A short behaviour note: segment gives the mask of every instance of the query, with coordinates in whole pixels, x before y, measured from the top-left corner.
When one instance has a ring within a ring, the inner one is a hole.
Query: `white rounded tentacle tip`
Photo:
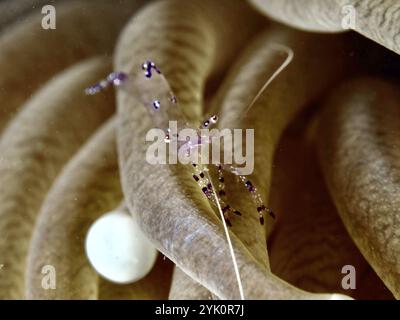
[[[158,252],[142,232],[133,218],[126,212],[117,210],[108,213],[96,220],[89,229],[86,239],[85,247],[87,256],[94,269],[103,277],[113,282],[124,284],[135,282],[146,276],[151,270],[155,263]]]
[[[338,294],[336,293],[331,295],[330,300],[355,300],[351,297],[343,294]]]

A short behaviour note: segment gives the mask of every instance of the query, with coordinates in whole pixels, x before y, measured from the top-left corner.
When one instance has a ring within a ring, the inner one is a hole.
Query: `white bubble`
[[[116,283],[129,283],[137,281],[147,275],[153,267],[155,263],[158,252],[142,232],[133,218],[127,213],[123,211],[113,211],[101,217],[93,223],[88,232],[86,239],[86,253],[89,260],[96,271],[105,278]]]
[[[330,300],[355,300],[349,296],[342,294],[341,294],[336,293],[331,295]]]

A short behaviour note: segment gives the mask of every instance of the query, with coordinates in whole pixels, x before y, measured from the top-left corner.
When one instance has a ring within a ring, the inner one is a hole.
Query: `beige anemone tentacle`
[[[25,263],[29,243],[38,210],[51,184],[63,166],[95,129],[114,112],[114,98],[111,91],[94,97],[88,97],[84,95],[83,91],[87,84],[93,82],[110,70],[108,60],[95,58],[85,62],[69,69],[54,79],[28,101],[4,133],[0,142],[0,217],[0,253],[4,266],[0,276],[0,298],[23,298]]]
[[[26,298],[31,299],[95,299],[98,295],[98,277],[86,258],[84,243],[87,231],[91,224],[98,217],[103,213],[111,210],[118,206],[122,198],[120,187],[115,148],[114,121],[110,121],[95,133],[63,169],[49,191],[37,217],[31,240],[27,262],[26,283]],[[56,273],[56,290],[44,290],[42,286],[43,275],[41,271],[44,265],[54,266]]]
[[[271,206],[280,213],[280,217],[270,241],[269,247],[271,266],[273,272],[290,283],[311,292],[336,292],[349,295],[357,299],[393,299],[393,295],[388,290],[363,257],[347,233],[326,188],[318,162],[315,147],[316,132],[314,122],[310,123],[309,115],[304,114],[296,119],[286,131],[280,142],[275,156],[271,190]],[[342,273],[342,267],[351,265],[356,269],[355,288],[346,290],[342,286],[342,281],[347,284],[346,273]]]
[[[100,278],[89,263],[85,251],[85,239],[88,229],[93,222],[104,213],[114,209],[118,206],[122,198],[118,169],[115,139],[115,121],[113,119],[104,124],[80,150],[62,171],[49,192],[40,211],[33,234],[29,252],[27,268],[26,295],[29,299],[116,299],[120,298],[131,299],[161,299],[167,297],[170,280],[168,276],[172,267],[160,259],[152,271],[148,276],[132,285],[116,285]],[[55,267],[57,278],[57,290],[43,290],[42,285],[43,274],[41,272],[43,265],[51,265]]]
[[[121,2],[116,6],[108,1],[103,0],[96,2],[96,6],[88,5],[87,1],[70,1],[56,5],[57,21],[56,30],[44,30],[41,26],[42,15],[39,10],[33,12],[20,22],[16,23],[5,29],[0,35],[0,132],[22,104],[26,100],[49,79],[65,68],[75,63],[98,54],[108,54],[112,52],[114,43],[119,31],[129,16],[142,2],[138,0]]]
[[[399,14],[400,6],[400,2],[396,0],[385,0],[381,1],[369,0],[335,0],[331,1],[317,0],[249,0],[255,7],[270,17],[278,21],[300,29],[313,31],[326,32],[340,32],[350,28],[370,39],[399,54],[400,54],[400,19]],[[354,26],[348,23],[351,18],[354,17]]]
[[[98,300],[124,300],[128,299],[133,300],[155,300],[168,299],[168,293],[171,285],[172,277],[173,263],[159,255],[155,265],[149,274],[144,278],[132,284],[123,285],[110,282],[101,278],[99,279],[98,292]]]
[[[340,23],[340,12],[338,9],[336,1],[304,0],[248,0],[254,7],[270,17],[280,22],[303,30],[329,32],[337,32],[344,31]]]
[[[21,0],[17,1],[13,0],[6,0],[1,2],[0,3],[0,10],[1,14],[0,19],[0,29],[9,27],[16,19],[19,19],[26,14],[31,13],[36,7],[39,13],[41,12],[41,8],[50,2],[47,0]]]
[[[367,78],[351,81],[341,86],[326,103],[320,124],[318,146],[324,175],[331,194],[347,229],[355,243],[376,272],[396,298],[400,298],[400,184],[399,161],[400,110],[399,106],[400,96],[397,84],[392,84],[379,79]]]
[[[173,279],[170,290],[169,295],[169,300],[208,300],[214,298],[212,294],[203,286],[201,284],[194,280],[178,267],[175,267],[173,275]]]
[[[229,252],[221,223],[190,177],[190,169],[180,166],[151,166],[145,160],[146,146],[143,142],[146,132],[152,125],[144,109],[136,99],[121,90],[118,95],[119,122],[117,139],[122,183],[125,199],[130,210],[135,212],[144,231],[153,241],[159,250],[171,259],[185,272],[220,298],[239,298],[239,292]],[[222,41],[219,33],[213,26],[216,20],[231,24],[234,17],[236,24],[247,25],[244,13],[239,19],[235,14],[235,6],[231,6],[222,12],[217,11],[215,2],[211,2],[207,8],[201,8],[194,2],[183,5],[178,2],[172,1],[155,4],[142,11],[125,30],[116,51],[116,69],[129,72],[134,67],[138,68],[144,59],[151,58],[161,66],[185,111],[194,118],[199,117],[202,95],[206,78],[220,70],[221,62],[226,60],[227,47],[240,39],[240,34],[226,34]],[[288,41],[293,46],[297,45],[301,58],[277,79],[281,82],[270,88],[254,109],[263,113],[258,122],[259,129],[269,116],[268,125],[274,128],[266,135],[272,135],[263,144],[266,149],[272,151],[283,128],[299,109],[322,92],[343,73],[342,57],[339,53],[343,48],[340,39],[314,37],[286,31],[273,33],[272,40]],[[245,298],[329,298],[331,295],[313,295],[293,287],[266,271],[232,231],[231,236],[244,285]],[[287,92],[289,85],[297,87],[294,95]],[[320,80],[319,72],[323,64],[326,75]],[[316,43],[321,44],[316,47],[314,54],[309,55]],[[298,76],[299,73],[305,76],[301,82]],[[147,38],[141,37],[146,30]],[[268,97],[272,102],[266,103]]]

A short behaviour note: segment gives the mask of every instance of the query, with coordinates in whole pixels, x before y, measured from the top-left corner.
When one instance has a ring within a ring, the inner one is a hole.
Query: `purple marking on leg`
[[[113,84],[115,86],[119,86],[126,80],[128,76],[126,73],[122,72],[113,72],[108,76],[107,80]]]
[[[161,74],[161,72],[158,68],[155,63],[149,60],[147,60],[142,64],[142,68],[145,72],[145,75],[147,78],[151,78],[152,76],[152,70],[154,70],[159,74]]]

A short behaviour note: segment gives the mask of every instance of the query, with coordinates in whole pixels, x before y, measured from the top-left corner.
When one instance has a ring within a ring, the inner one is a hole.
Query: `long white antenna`
[[[238,267],[231,240],[229,233],[229,232],[220,203],[218,198],[210,175],[208,170],[206,170],[206,173],[210,182],[213,191],[213,195],[215,199],[221,218],[224,228],[225,233],[230,251],[230,253],[232,258],[235,274],[236,276],[240,294],[241,300],[245,300],[243,290],[242,284]]]
[[[232,244],[228,229],[223,212],[212,181],[210,174],[207,169],[206,173],[211,184],[213,192],[214,197],[220,214],[228,244],[233,263],[235,273],[239,289],[241,300],[245,300],[240,274]],[[275,71],[258,92],[244,112],[242,116],[243,118],[265,90],[274,79],[289,65],[293,58],[294,54],[292,50],[288,47],[284,45],[276,44],[271,45],[274,49],[283,51],[287,53],[287,57],[280,67]]]
[[[286,52],[287,56],[287,57],[280,67],[277,69],[265,83],[263,86],[258,92],[244,112],[242,116],[242,118],[245,116],[254,104],[264,91],[275,78],[290,64],[294,56],[293,50],[290,48],[284,45],[278,44],[271,44],[271,48],[274,49]]]

